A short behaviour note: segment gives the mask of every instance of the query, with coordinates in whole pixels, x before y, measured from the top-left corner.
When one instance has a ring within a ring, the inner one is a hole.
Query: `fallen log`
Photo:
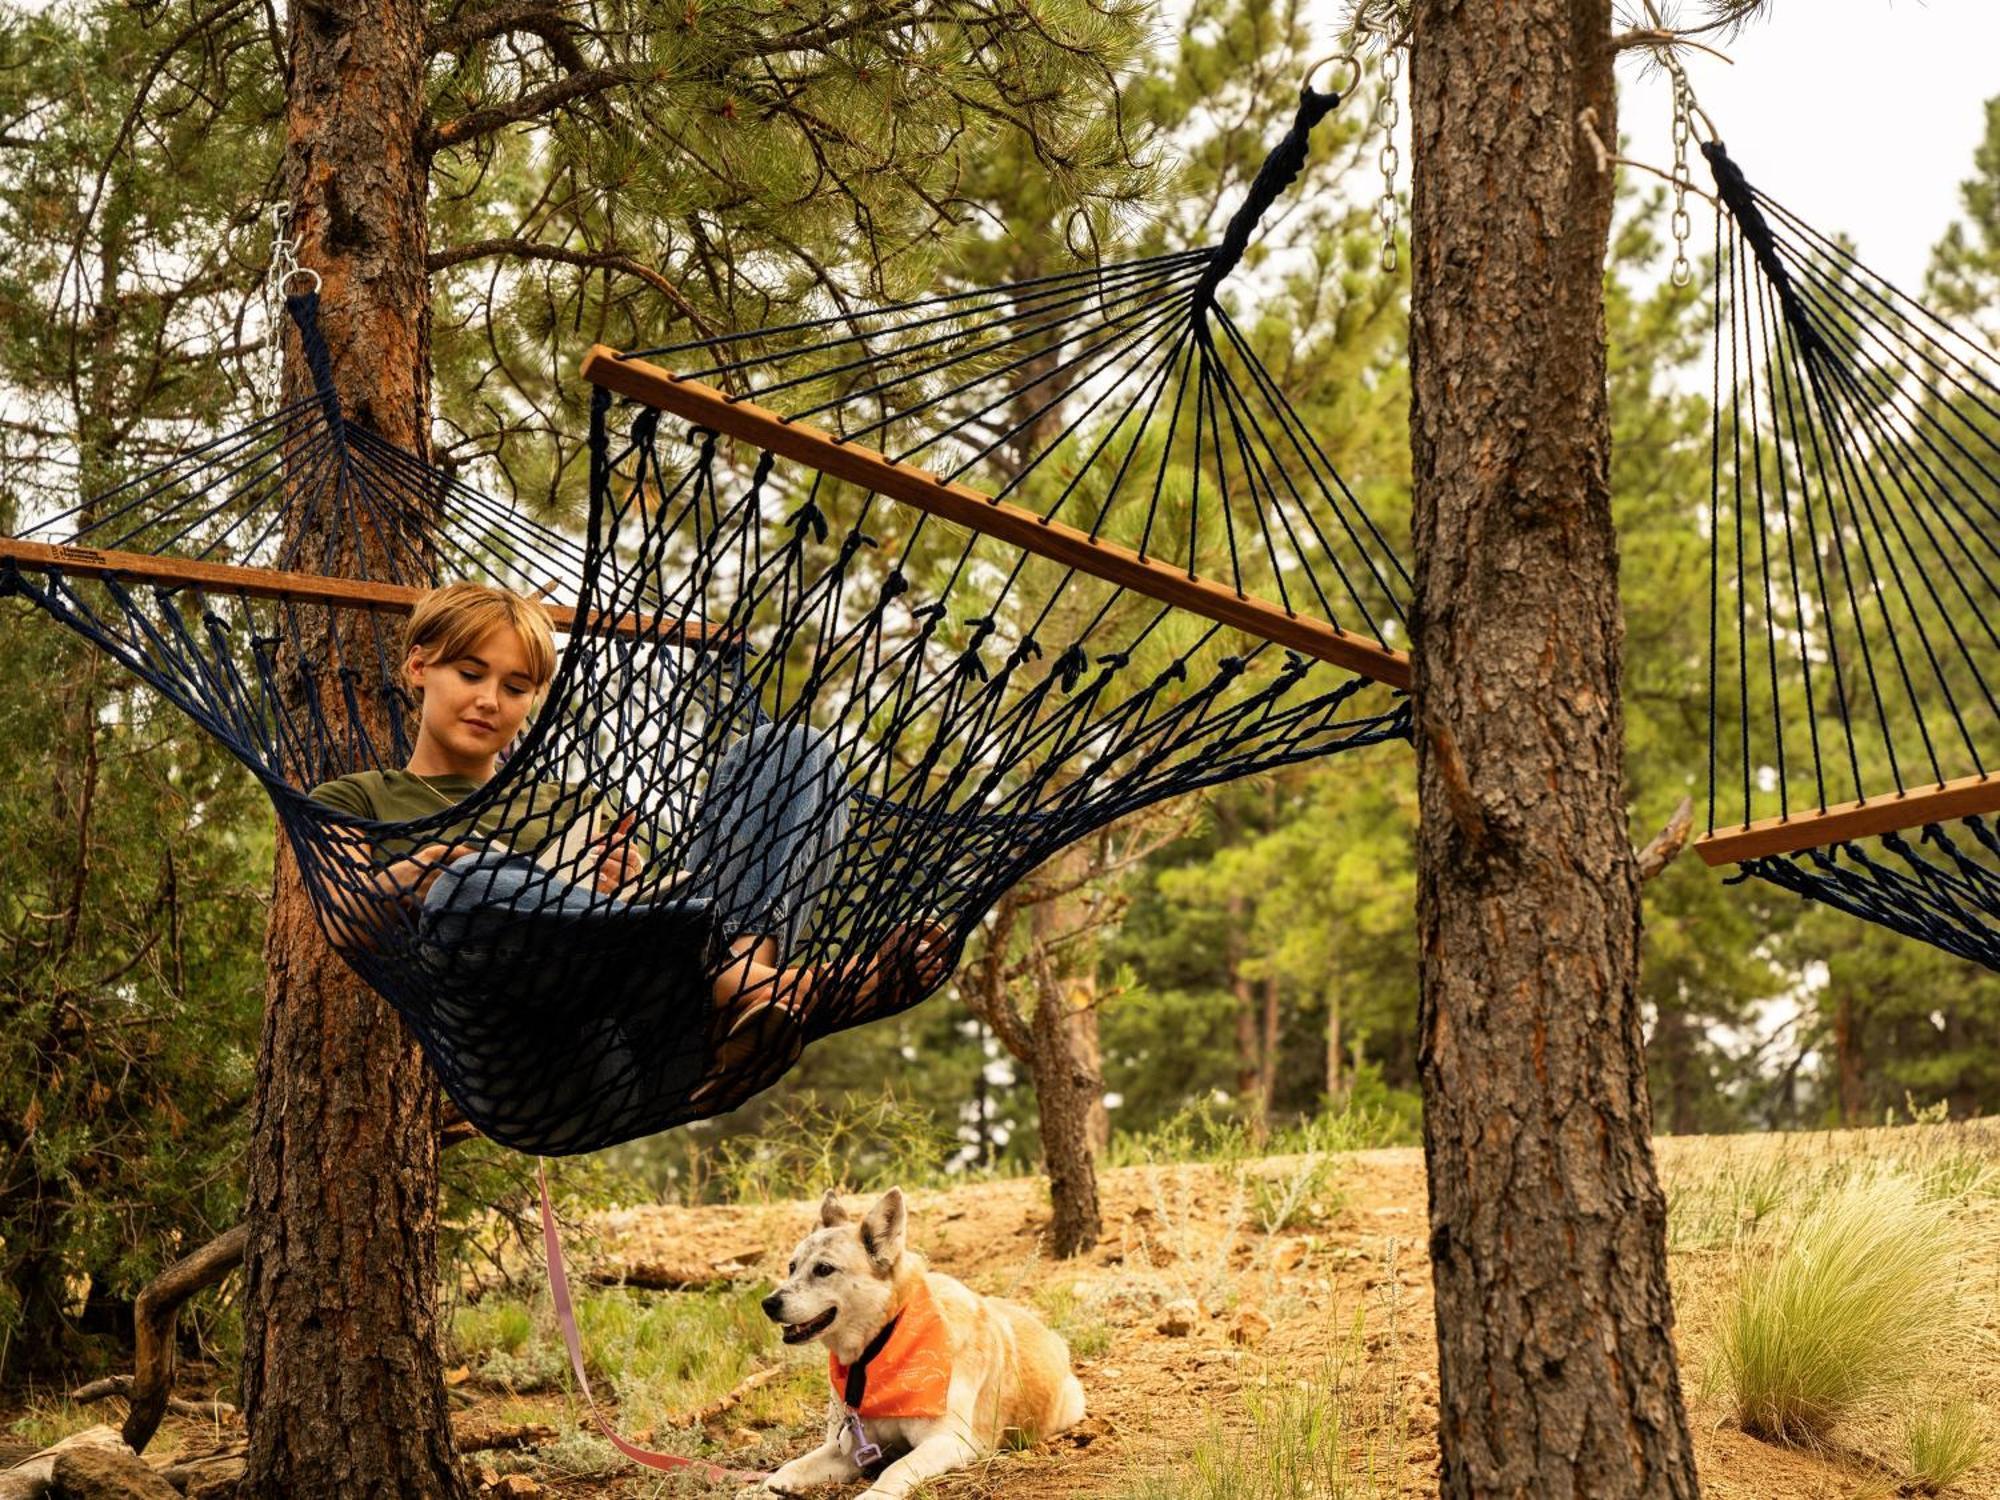
[[[197,1420],[216,1422],[234,1422],[240,1414],[233,1404],[221,1400],[195,1401],[169,1395],[166,1409],[173,1414]],[[99,1379],[70,1391],[70,1399],[80,1405],[114,1397],[130,1399],[136,1376],[116,1375]]]

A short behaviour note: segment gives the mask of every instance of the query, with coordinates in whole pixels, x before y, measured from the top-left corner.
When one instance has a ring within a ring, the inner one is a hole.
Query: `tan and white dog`
[[[900,1500],[921,1483],[994,1451],[1012,1433],[1033,1441],[1072,1427],[1084,1416],[1084,1396],[1063,1341],[1024,1306],[975,1294],[956,1279],[929,1271],[923,1259],[906,1249],[906,1208],[902,1190],[892,1188],[857,1223],[830,1190],[822,1201],[819,1225],[796,1246],[786,1281],[761,1304],[790,1345],[817,1339],[828,1348],[831,1394],[825,1443],[781,1468],[764,1482],[767,1490],[786,1495],[871,1474],[878,1477],[859,1500]]]

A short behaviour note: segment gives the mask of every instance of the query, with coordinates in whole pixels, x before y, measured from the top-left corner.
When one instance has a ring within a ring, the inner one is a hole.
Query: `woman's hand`
[[[399,882],[412,902],[421,903],[445,868],[458,859],[483,853],[483,845],[434,843],[420,848],[406,860],[391,866],[391,873],[399,875],[407,865],[411,877]]]
[[[620,816],[611,829],[602,839],[602,850],[592,880],[593,887],[602,894],[614,895],[641,875],[644,863],[634,846],[631,835],[636,822],[635,814],[628,811]]]

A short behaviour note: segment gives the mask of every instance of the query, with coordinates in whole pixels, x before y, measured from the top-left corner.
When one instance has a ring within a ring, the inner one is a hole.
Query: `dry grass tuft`
[[[1718,1333],[1719,1355],[1739,1425],[1753,1435],[1784,1443],[1819,1444],[1839,1421],[1870,1403],[1906,1397],[1911,1387],[1960,1341],[1959,1275],[1966,1243],[1947,1203],[1926,1194],[1921,1180],[1905,1172],[1860,1175],[1828,1190],[1771,1250],[1752,1251],[1723,1313]]]

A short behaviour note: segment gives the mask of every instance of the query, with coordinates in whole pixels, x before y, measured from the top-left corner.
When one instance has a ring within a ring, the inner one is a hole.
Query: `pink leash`
[[[705,1460],[651,1451],[628,1441],[611,1428],[596,1405],[585,1370],[582,1348],[546,1178],[545,1163],[537,1160],[542,1223],[548,1273],[555,1309],[577,1381],[597,1426],[609,1442],[631,1461],[654,1470],[671,1471],[690,1469],[704,1472],[712,1479],[755,1483],[767,1477],[766,1472],[730,1469]]]

